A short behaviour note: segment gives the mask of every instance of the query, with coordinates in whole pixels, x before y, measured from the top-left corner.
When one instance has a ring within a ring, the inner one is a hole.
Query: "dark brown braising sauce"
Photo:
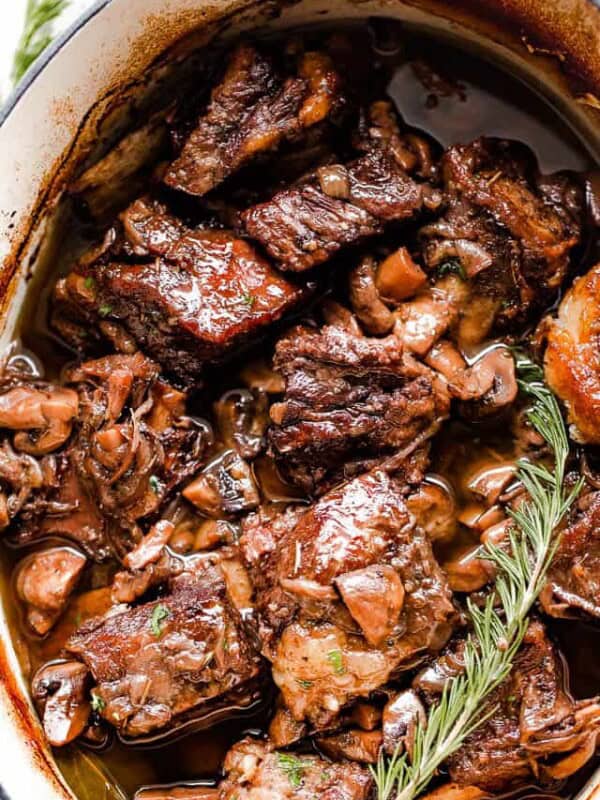
[[[349,49],[340,39],[339,57],[347,60],[350,79],[362,94],[379,96],[386,87],[406,122],[429,133],[443,145],[468,141],[482,134],[504,136],[522,140],[534,150],[544,171],[588,168],[589,161],[581,146],[553,111],[514,78],[479,60],[403,29],[389,21],[375,20],[372,24],[308,32],[315,38],[345,33],[357,46]],[[248,729],[265,729],[265,711],[257,716],[223,723],[207,731],[195,733],[154,748],[128,747],[114,740],[108,748],[97,751],[71,746],[56,753],[57,760],[78,797],[99,799],[130,798],[141,785],[210,779],[216,775],[226,749]],[[66,209],[47,257],[53,269],[35,277],[23,312],[20,334],[23,345],[39,357],[49,378],[56,376],[73,355],[50,333],[46,323],[49,290],[58,273],[63,272],[99,232]],[[484,465],[500,465],[515,458],[505,419],[498,424],[482,426],[450,423],[435,442],[432,472],[452,485],[460,509],[464,509],[469,500],[465,478]],[[81,590],[47,639],[34,639],[20,623],[17,610],[12,615],[13,633],[24,672],[28,679],[39,665],[56,656],[72,631],[87,618],[104,611],[108,601],[107,585],[116,568],[116,564],[90,567]],[[570,687],[575,696],[590,696],[600,690],[600,632],[582,624],[548,622],[570,666]],[[210,397],[198,398],[195,413],[210,418],[211,402],[228,389],[244,386],[252,353],[233,367],[225,379],[208,381]],[[266,456],[262,456],[254,468],[264,490],[273,500],[298,494],[278,483]],[[455,539],[437,545],[437,554],[443,564],[478,540],[466,526],[459,526]],[[193,546],[193,533],[202,520],[190,510],[179,520],[182,552]],[[10,592],[10,568],[25,552],[4,551],[5,591]],[[570,796],[590,773],[591,766],[562,789],[561,796]],[[7,605],[12,611],[19,606],[13,597]],[[532,796],[529,787],[521,795]],[[259,350],[272,347],[263,343]]]

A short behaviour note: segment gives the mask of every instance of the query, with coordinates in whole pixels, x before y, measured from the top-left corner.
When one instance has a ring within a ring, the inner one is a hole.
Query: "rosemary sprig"
[[[24,26],[13,61],[12,76],[14,82],[18,81],[30,66],[51,42],[53,38],[49,29],[52,22],[59,17],[69,4],[69,0],[28,0]]]
[[[509,673],[528,626],[528,614],[544,584],[546,575],[559,541],[556,530],[581,489],[581,480],[569,491],[563,486],[569,449],[566,431],[557,401],[543,382],[543,372],[522,353],[515,354],[520,389],[534,400],[527,418],[551,448],[554,458],[554,469],[522,459],[518,464],[518,477],[530,497],[519,508],[509,512],[513,522],[509,535],[509,547],[503,548],[489,543],[482,547],[482,556],[494,563],[498,571],[495,587],[482,608],[468,602],[473,631],[466,641],[464,652],[464,671],[446,685],[438,702],[429,709],[426,725],[416,724],[411,758],[398,750],[390,760],[382,756],[373,772],[379,800],[412,800],[424,790],[443,762],[458,749],[468,736],[497,710],[483,702]],[[501,612],[495,608],[499,599]]]

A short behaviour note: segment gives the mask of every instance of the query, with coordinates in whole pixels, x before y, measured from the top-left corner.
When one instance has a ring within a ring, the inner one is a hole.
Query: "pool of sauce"
[[[338,37],[340,58],[347,58],[349,50],[355,54],[348,66],[352,81],[361,93],[389,93],[406,123],[427,132],[443,145],[468,141],[482,134],[518,139],[533,149],[544,172],[562,169],[585,170],[591,163],[581,144],[552,109],[518,80],[491,65],[448,46],[406,30],[393,21],[378,19],[362,25],[340,26],[307,33],[313,39]],[[226,721],[216,727],[152,748],[125,746],[114,739],[110,747],[97,751],[76,745],[56,751],[57,762],[80,800],[129,800],[140,786],[159,783],[190,782],[216,777],[226,749],[249,729],[265,729],[265,712],[251,719]],[[57,275],[67,271],[74,258],[98,236],[98,230],[75,214],[67,201],[43,258],[52,267],[38,272],[31,282],[31,290],[23,310],[20,334],[23,345],[38,356],[50,379],[74,356],[47,328],[47,308],[50,289]],[[6,551],[2,565],[3,585],[17,649],[26,678],[43,662],[57,655],[69,634],[87,617],[103,611],[107,598],[106,586],[116,566],[95,566],[89,573],[84,600],[75,596],[61,621],[45,640],[34,640],[22,627],[10,582],[10,568],[25,552]],[[478,427],[452,423],[447,425],[435,444],[432,471],[442,475],[454,488],[459,504],[466,501],[464,475],[477,465],[501,463],[514,455],[504,427]],[[569,688],[577,698],[600,692],[600,631],[582,623],[550,621],[549,627],[567,658]],[[519,791],[519,798],[570,797],[591,774],[591,766],[552,795],[529,787]],[[473,535],[462,528],[454,541],[444,544],[441,557],[451,557],[452,551],[473,541]],[[242,385],[234,368],[220,389]]]

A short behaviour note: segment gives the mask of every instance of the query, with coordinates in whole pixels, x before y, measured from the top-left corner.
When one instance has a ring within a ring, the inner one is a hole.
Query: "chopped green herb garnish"
[[[297,788],[301,785],[302,781],[304,766],[300,759],[290,754],[282,753],[277,753],[278,765],[286,775],[291,785],[295,788]]]
[[[241,297],[244,301],[249,307],[253,306],[256,300],[255,296],[250,293],[246,293]]]
[[[309,680],[300,679],[296,679],[296,681],[301,687],[305,689],[309,689],[313,684],[313,682]]]
[[[441,277],[448,274],[457,274],[463,281],[467,281],[467,276],[463,267],[459,259],[455,258],[450,258],[443,262],[438,267],[438,276]]]
[[[100,713],[106,706],[105,702],[99,695],[93,694],[91,696],[91,705],[93,712]]]
[[[157,476],[155,475],[151,475],[149,479],[149,485],[152,491],[157,495],[160,489],[160,482]]]
[[[329,662],[332,666],[335,673],[339,675],[344,674],[345,670],[343,662],[343,656],[341,650],[332,650],[327,654],[327,658]]]
[[[109,315],[113,310],[112,306],[108,304],[103,304],[99,307],[99,311],[100,315],[104,317]]]
[[[84,287],[89,290],[94,290],[96,285],[94,277],[88,276],[84,279]]]
[[[161,623],[170,616],[169,610],[166,606],[159,604],[152,610],[151,624],[151,628],[154,635],[159,639],[162,634],[162,627]]]

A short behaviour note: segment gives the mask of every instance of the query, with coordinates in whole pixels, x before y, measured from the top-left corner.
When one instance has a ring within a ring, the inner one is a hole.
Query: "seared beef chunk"
[[[25,605],[27,625],[38,635],[45,635],[57,621],[65,609],[69,599],[86,564],[86,559],[84,555],[72,549],[64,547],[55,547],[33,553],[21,562],[18,567],[16,582],[16,592]]]
[[[530,624],[524,643],[518,653],[511,674],[486,701],[486,708],[495,708],[490,718],[470,735],[457,752],[448,759],[446,765],[450,778],[461,785],[474,785],[489,791],[500,792],[532,777],[545,780],[566,778],[593,756],[600,727],[600,705],[597,699],[575,701],[565,692],[560,659],[540,623],[534,620]],[[448,679],[462,670],[459,646],[417,676],[413,685],[429,700],[434,700]]]
[[[532,307],[541,308],[559,289],[568,269],[570,252],[580,239],[580,203],[575,185],[564,176],[541,179],[532,155],[524,146],[506,141],[481,138],[468,145],[455,145],[446,151],[442,160],[442,172],[446,197],[446,212],[440,219],[421,229],[425,262],[432,269],[460,269],[469,281],[472,293],[483,298],[490,306],[490,324],[495,320],[502,324],[524,320]],[[556,202],[556,193],[562,188],[562,202]]]
[[[405,352],[400,339],[394,336],[380,339],[357,336],[337,326],[327,326],[319,330],[298,326],[277,343],[274,365],[286,378],[286,391],[283,401],[271,407],[272,426],[268,435],[271,450],[284,474],[309,493],[319,492],[346,476],[362,471],[380,460],[433,434],[449,411],[448,395],[437,375]]]
[[[125,353],[137,346],[160,362],[165,372],[187,381],[196,379],[204,364],[220,360],[236,348],[249,342],[306,296],[306,288],[294,285],[275,272],[250,244],[227,231],[186,228],[159,204],[138,200],[122,217],[120,232],[113,231],[109,245],[96,260],[87,258],[78,264],[73,272],[57,284],[54,324],[62,335],[80,347],[83,342],[81,320],[98,327],[102,335]]]
[[[208,107],[184,145],[181,154],[167,170],[163,181],[170,187],[197,196],[204,195],[241,167],[261,154],[274,150],[284,141],[298,139],[305,130],[340,112],[344,104],[339,78],[329,57],[325,53],[309,52],[300,56],[297,76],[284,79],[276,71],[270,59],[250,44],[242,44],[232,53],[223,80],[213,89]]]
[[[129,607],[115,606],[104,617],[92,620],[79,629],[67,643],[67,653],[82,660],[92,673],[96,685],[93,692],[100,715],[117,728],[123,737],[132,738],[165,733],[190,720],[210,715],[228,705],[246,706],[255,700],[255,685],[261,670],[261,661],[254,649],[227,583],[227,576],[219,563],[198,559],[186,564],[171,557],[166,582],[163,575],[154,575],[155,580],[163,585],[163,592],[158,599]]]
[[[307,720],[318,728],[328,725],[348,702],[367,695],[385,684],[393,676],[443,646],[452,629],[454,610],[446,580],[434,557],[427,536],[418,528],[404,503],[402,486],[383,472],[377,471],[359,477],[324,496],[307,510],[292,509],[270,520],[262,513],[246,518],[240,545],[254,585],[262,651],[273,664],[273,676],[295,721]]]
[[[566,405],[571,428],[570,433],[575,440],[589,444],[600,445],[600,351],[598,345],[598,320],[600,312],[600,264],[596,264],[586,275],[577,279],[566,294],[560,305],[557,317],[549,323],[547,333],[547,347],[545,355],[545,376],[548,383]]]
[[[17,508],[20,512],[11,535],[20,545],[52,535],[76,541],[92,558],[103,559],[110,555],[123,556],[140,536],[139,521],[157,512],[177,487],[197,471],[210,444],[209,431],[185,415],[186,395],[160,379],[158,365],[138,353],[131,356],[110,356],[73,367],[66,372],[66,379],[77,402],[78,412],[75,431],[64,450],[54,456],[44,456],[39,463],[27,455],[36,483],[34,497]],[[5,440],[3,447],[7,468],[17,457]]]
[[[366,769],[349,762],[332,763],[314,755],[298,755],[274,751],[268,743],[246,738],[235,745],[226,756],[224,767],[226,777],[219,787],[218,800],[268,800],[313,800],[316,796],[323,800],[368,800],[374,782]]]
[[[600,491],[584,494],[578,501],[578,508],[574,521],[562,532],[559,545],[549,570],[547,583],[540,596],[540,601],[545,612],[558,617],[575,617],[580,616],[600,621]]]
[[[271,199],[244,212],[242,218],[247,233],[261,243],[272,257],[277,260],[281,269],[296,272],[303,271],[327,260],[342,247],[355,243],[382,232],[388,222],[413,219],[425,206],[436,207],[439,203],[438,193],[426,184],[418,184],[400,167],[391,153],[384,149],[375,148],[350,164],[326,167],[289,189],[282,190]]]

